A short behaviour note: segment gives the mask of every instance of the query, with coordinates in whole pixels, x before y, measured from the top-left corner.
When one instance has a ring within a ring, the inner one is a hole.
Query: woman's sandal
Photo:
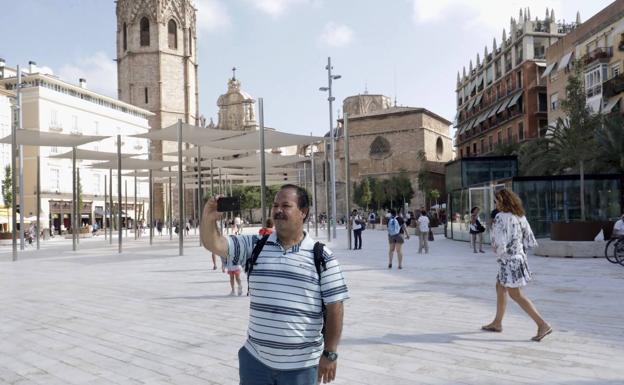
[[[502,328],[497,328],[491,325],[485,325],[481,327],[482,330],[491,332],[495,332],[499,333],[502,332]]]
[[[552,327],[548,326],[548,328],[544,331],[541,333],[538,332],[539,334],[531,338],[532,341],[539,342],[545,337],[553,332],[553,331]]]

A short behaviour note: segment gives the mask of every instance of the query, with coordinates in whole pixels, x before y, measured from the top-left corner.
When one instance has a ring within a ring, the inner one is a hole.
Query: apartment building
[[[82,149],[113,153],[117,151],[116,135],[122,135],[122,153],[148,153],[149,142],[145,139],[133,138],[129,135],[145,133],[149,130],[148,119],[154,114],[144,109],[88,90],[86,80],[82,79],[77,86],[52,75],[39,73],[35,64],[31,63],[22,76],[22,127],[26,129],[67,134],[111,136],[107,139],[81,146]],[[20,211],[28,217],[36,214],[36,158],[40,155],[41,179],[41,211],[42,228],[54,227],[57,232],[67,229],[71,224],[72,180],[71,160],[51,157],[71,150],[65,147],[38,147],[24,146],[24,209]],[[106,204],[104,200],[106,171],[83,167],[91,161],[78,161],[84,206],[80,208],[82,223],[102,222]],[[0,78],[0,129],[3,136],[10,135],[11,120],[11,98],[14,98],[17,80],[15,69],[5,67]],[[1,145],[2,177],[5,165],[10,163],[10,145]],[[140,182],[136,192],[142,200],[147,200],[148,183]],[[134,195],[134,183],[128,178],[128,195]],[[134,219],[141,207],[126,209]]]
[[[564,24],[556,21],[554,11],[547,9],[544,19],[531,19],[530,9],[520,10],[518,19],[511,18],[509,37],[503,29],[501,45],[497,45],[495,37],[490,51],[485,47],[482,61],[478,53],[474,67],[471,59],[468,71],[464,68],[461,75],[457,74],[456,100],[457,106],[455,144],[459,158],[484,155],[492,152],[496,146],[525,141],[538,137],[548,124],[548,104],[546,82],[542,75],[547,68],[546,57],[547,48],[556,42],[576,27],[577,23]]]
[[[573,61],[578,61],[583,67],[583,78],[587,101],[587,106],[594,112],[610,113],[622,110],[621,99],[624,92],[624,70],[623,66],[624,54],[624,0],[617,0],[580,25],[564,37],[549,47],[546,58],[547,62],[547,68],[543,75],[547,82],[549,102],[548,107],[548,115],[549,125],[566,116],[561,109],[561,101],[565,98],[566,88]]]

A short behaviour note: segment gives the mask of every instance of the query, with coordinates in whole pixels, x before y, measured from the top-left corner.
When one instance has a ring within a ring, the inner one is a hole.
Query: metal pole
[[[169,175],[168,193],[169,199],[168,213],[169,215],[169,230],[170,240],[174,239],[173,238],[173,230],[172,226],[173,222],[172,217],[172,181],[171,172],[171,168],[170,166],[168,167]]]
[[[72,250],[76,251],[77,247],[76,234],[76,229],[75,222],[76,224],[75,216],[77,203],[76,194],[77,177],[76,172],[76,149],[75,145],[72,149],[72,212],[71,216],[72,216],[70,223],[72,228]]]
[[[316,194],[316,180],[315,163],[315,159],[314,144],[311,147],[311,167],[312,181],[311,179],[312,187],[312,197],[314,212],[314,217],[315,237],[318,237],[318,214]]]
[[[106,208],[108,201],[107,193],[108,189],[107,184],[107,176],[108,175],[104,174],[104,202],[103,223],[103,229],[105,237],[105,241],[107,240],[108,236],[108,230],[106,226],[106,222],[107,218]]]
[[[324,165],[325,173],[325,192],[327,227],[327,238],[328,242],[331,241],[331,234],[330,213],[330,183],[329,178],[330,180],[329,173],[330,173],[329,168],[329,153],[327,144],[327,140],[324,140],[325,156],[325,161]]]
[[[149,244],[152,245],[153,243],[153,234],[154,236],[153,228],[153,224],[154,220],[153,215],[154,204],[153,183],[153,173],[152,169],[149,169],[148,172],[149,194]],[[151,154],[150,157],[151,159]]]
[[[21,80],[21,71],[19,65],[17,67],[16,103],[15,110],[15,114],[12,126],[11,160],[11,164],[12,172],[11,177],[12,181],[11,185],[12,207],[12,261],[17,261],[18,258],[17,253],[17,205],[16,201],[17,191],[17,185],[16,170],[17,166],[16,162],[17,142],[17,130],[20,129],[21,123],[21,94],[20,90]]]
[[[41,185],[40,176],[40,155],[37,155],[37,163],[36,167],[37,171],[37,188],[36,197],[37,201],[36,208],[37,215],[36,230],[37,230],[36,235],[36,245],[38,251],[40,248],[40,236],[41,232],[40,223],[41,201],[40,192],[40,183]]]
[[[266,205],[266,193],[265,156],[264,119],[263,102],[263,98],[258,98],[259,117],[260,133],[260,151],[261,173],[261,201],[262,223],[262,227],[266,222],[267,218]]]
[[[182,218],[184,204],[183,187],[182,164],[182,122],[179,118],[178,123],[177,137],[178,145],[178,190],[179,198],[178,196],[179,224],[179,255],[182,256],[183,254],[183,238],[184,233],[182,225],[183,217]]]
[[[346,211],[347,219],[346,224],[348,244],[348,248],[351,249],[351,243],[352,233],[351,235],[352,222],[349,218],[350,212],[350,166],[349,164],[350,160],[349,147],[348,124],[348,113],[344,113],[344,124],[343,128],[344,132],[344,140],[345,162],[345,191]]]
[[[335,175],[335,136],[333,120],[333,109],[332,104],[335,99],[332,95],[332,76],[331,72],[332,68],[331,63],[331,57],[328,57],[327,72],[328,70],[328,91],[329,95],[328,99],[329,103],[330,136],[331,146],[331,165],[330,169],[331,181],[331,196],[332,202],[331,206],[333,223],[333,237],[336,238],[336,224],[337,220],[336,215],[336,193],[335,186],[336,182]]]
[[[80,242],[79,237],[80,239],[81,220],[81,216],[80,197],[79,187],[80,185],[80,170],[76,166],[76,191],[75,220],[77,233],[76,238],[76,243],[79,244]]]
[[[133,224],[134,234],[134,238],[136,241],[138,236],[137,231],[137,216],[138,212],[137,207],[137,174],[135,170],[134,181],[134,194],[133,215]]]
[[[197,177],[198,182],[197,197],[197,224],[201,223],[202,212],[203,206],[202,208],[203,201],[201,172],[202,172],[201,165],[201,147],[197,145],[197,149],[198,179]],[[202,247],[201,235],[199,238],[199,246]]]
[[[127,179],[124,179],[125,195],[125,205],[124,203],[125,209],[125,234],[126,240],[128,237],[128,192]]]
[[[306,167],[307,167],[306,163],[303,163],[303,170],[304,186],[303,186],[306,191],[308,190],[307,177],[307,171]],[[310,212],[308,212],[307,228],[307,232],[309,235],[310,231]]]
[[[122,177],[121,169],[122,165],[121,156],[121,135],[117,135],[117,169],[118,173],[117,177],[118,197],[118,204],[119,208],[118,213],[118,252],[122,254],[122,225],[121,227],[122,219],[122,212],[121,208],[122,198],[122,185],[121,181]]]
[[[20,239],[20,250],[25,250],[24,233],[24,217],[25,213],[24,200],[24,179],[23,175],[24,159],[23,154],[24,146],[19,143],[19,191],[20,223],[20,229],[19,233]],[[22,89],[21,74],[17,81],[17,85],[16,90],[19,108],[18,111],[18,125],[17,129],[20,130],[22,129],[22,102],[21,87]],[[15,199],[15,195],[13,195],[13,199]]]
[[[109,242],[112,246],[113,239],[112,241],[114,225],[113,222],[113,208],[112,179],[112,168],[110,168],[109,171],[109,203],[110,207],[109,218],[109,231],[110,229],[109,238]]]
[[[213,159],[210,159],[210,194],[212,198],[214,195],[214,182],[213,163]]]

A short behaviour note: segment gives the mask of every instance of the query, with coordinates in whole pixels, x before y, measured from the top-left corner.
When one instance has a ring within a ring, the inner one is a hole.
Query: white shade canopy
[[[226,167],[259,168],[261,163],[260,153],[256,153],[251,155],[228,160],[214,159],[212,162],[213,166]],[[285,156],[269,153],[265,153],[265,164],[266,168],[283,166],[307,161],[310,159],[303,156],[297,155],[291,155]],[[200,165],[205,167],[210,166],[210,161],[202,161]]]
[[[221,130],[194,126],[186,123],[182,123],[182,142],[202,146],[209,145],[218,140],[241,135],[241,132],[226,130]],[[152,130],[149,132],[144,134],[132,135],[133,137],[142,138],[153,140],[165,140],[177,142],[178,138],[178,123],[158,130]]]
[[[76,159],[83,160],[109,161],[117,160],[117,153],[113,153],[97,151],[80,149],[76,149]],[[63,159],[72,159],[72,151],[68,151],[68,152],[56,155],[50,156],[50,158]],[[126,154],[122,153],[120,157],[125,158],[139,155],[141,154]]]
[[[322,141],[325,138],[310,136],[293,134],[269,130],[264,130],[265,149],[284,147],[296,145],[304,145]],[[210,146],[226,149],[251,150],[259,149],[260,145],[260,131],[252,131],[241,136],[224,139],[213,142]]]
[[[225,156],[230,156],[240,154],[246,152],[246,151],[226,149],[205,146],[201,146],[201,158],[206,159],[212,159]],[[191,148],[182,150],[182,156],[189,157],[197,157],[197,147],[193,147]],[[178,156],[177,150],[172,152],[164,153],[163,156]]]
[[[156,160],[152,160],[129,158],[122,158],[121,163],[121,169],[128,170],[158,170],[167,167],[172,166],[176,166],[177,162],[162,161]],[[94,164],[88,167],[96,169],[118,169],[117,160],[105,162]]]
[[[43,146],[62,147],[73,147],[78,146],[92,142],[103,140],[108,138],[108,136],[101,136],[79,135],[54,133],[30,129],[22,129],[16,131],[16,141],[18,145],[22,145],[39,147]],[[0,143],[5,144],[12,144],[12,135],[10,135],[0,139]]]

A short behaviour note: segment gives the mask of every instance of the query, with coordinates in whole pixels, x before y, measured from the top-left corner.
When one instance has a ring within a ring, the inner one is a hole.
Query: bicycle
[[[605,247],[605,258],[610,262],[615,264],[619,264],[624,266],[624,236],[618,237],[612,237],[607,243]]]

